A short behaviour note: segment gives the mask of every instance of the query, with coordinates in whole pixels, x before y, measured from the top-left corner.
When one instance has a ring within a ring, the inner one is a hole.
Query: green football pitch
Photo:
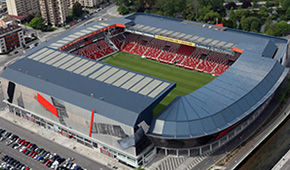
[[[153,112],[155,116],[162,110],[175,98],[179,96],[183,96],[192,92],[203,86],[213,80],[215,77],[210,74],[204,73],[177,67],[172,65],[166,64],[156,61],[144,58],[141,58],[141,56],[135,55],[128,53],[123,52],[119,52],[102,60],[103,62],[124,68],[137,72],[156,77],[166,80],[171,81],[176,83],[176,87],[157,105]]]

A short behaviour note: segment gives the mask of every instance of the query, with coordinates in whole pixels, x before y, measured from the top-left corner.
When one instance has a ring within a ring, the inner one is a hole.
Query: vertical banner
[[[89,137],[91,137],[92,129],[94,117],[94,110],[92,110],[91,117],[90,129],[89,133]]]

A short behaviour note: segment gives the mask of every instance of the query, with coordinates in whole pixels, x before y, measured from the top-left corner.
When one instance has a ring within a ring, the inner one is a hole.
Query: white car
[[[59,165],[59,162],[58,161],[54,161],[52,165],[51,166],[52,169],[57,169]]]
[[[28,148],[24,146],[18,151],[21,152],[25,149]]]
[[[70,169],[73,170],[77,165],[75,162],[71,167]]]

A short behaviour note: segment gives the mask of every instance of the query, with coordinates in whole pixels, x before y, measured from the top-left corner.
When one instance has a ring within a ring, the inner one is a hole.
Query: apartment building
[[[0,51],[1,53],[20,46],[22,47],[25,43],[23,33],[23,31],[21,27],[17,25],[8,25],[4,27],[0,27]]]
[[[19,16],[27,14],[34,14],[40,10],[39,4],[39,0],[8,0],[6,1],[7,5],[8,14],[10,15]]]
[[[75,2],[79,2],[83,7],[93,7],[97,5],[98,2],[99,4],[100,0],[68,0],[68,4],[71,9],[72,7]]]
[[[40,5],[40,9],[42,16],[46,22],[51,24],[54,26],[61,25],[65,23],[66,22],[66,18],[69,14],[68,5],[68,0],[41,0],[39,1]]]

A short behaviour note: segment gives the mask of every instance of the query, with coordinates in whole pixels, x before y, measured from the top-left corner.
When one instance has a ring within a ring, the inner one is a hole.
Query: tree
[[[241,20],[241,23],[240,23],[243,30],[248,31],[252,31],[256,32],[260,31],[261,25],[259,18],[251,16],[252,17],[247,17],[247,18],[243,16]]]
[[[242,8],[246,8],[245,9],[252,6],[252,5],[250,1],[251,0],[244,0],[242,4]]]
[[[286,11],[290,6],[290,0],[282,0],[281,6],[282,4],[282,10]]]
[[[40,30],[43,30],[45,27],[44,21],[42,17],[34,17],[30,22],[29,24],[32,28]]]
[[[200,6],[198,2],[198,0],[187,0],[186,7],[183,11],[183,15],[185,19],[190,20],[197,20],[197,19],[199,15],[200,10]]]
[[[286,34],[290,32],[290,25],[286,23],[288,22],[285,21],[281,21],[277,23],[271,25],[270,27],[266,32],[266,34],[276,36],[278,36]]]
[[[210,7],[206,6],[203,6],[199,14],[199,15],[198,21],[203,21],[204,16],[208,13],[209,13],[210,9],[211,11]]]
[[[230,10],[233,6],[234,9],[236,9],[236,3],[234,2],[228,2],[225,6],[226,8]]]
[[[253,6],[256,7],[257,7],[257,4],[258,0],[253,0]]]
[[[125,15],[129,13],[130,12],[124,5],[120,5],[118,8],[118,12],[123,15]]]
[[[266,6],[267,8],[271,7],[271,2],[270,4],[269,0],[266,1]]]
[[[83,12],[81,4],[77,1],[77,2],[74,3],[72,8],[72,12],[74,16],[78,17],[82,16]]]
[[[265,27],[264,32],[265,32],[270,29],[270,28],[273,24],[272,18],[270,16],[266,19],[265,23]]]
[[[232,7],[230,11],[229,18],[229,19],[232,23],[232,28],[236,28],[237,27],[237,23],[235,22],[237,22],[237,18],[235,12],[234,13],[234,8]]]
[[[161,12],[166,16],[175,17],[179,14],[183,13],[182,12],[186,7],[186,0],[157,0],[156,5]]]
[[[222,19],[221,15],[217,12],[215,12],[212,10],[210,11],[204,16],[203,21],[211,24],[215,24],[216,20],[221,21]]]
[[[258,12],[256,13],[265,21],[269,15],[268,11],[266,7],[260,7]]]
[[[240,10],[236,10],[235,13],[238,20],[240,21],[243,16],[247,17],[249,12],[247,11],[249,10],[241,9]]]
[[[290,20],[290,5],[285,14],[285,16],[286,20]]]
[[[214,12],[218,12],[221,16],[225,16],[226,14],[225,8],[223,4],[224,2],[224,0],[199,0],[199,4],[203,7],[205,6],[209,6]]]

